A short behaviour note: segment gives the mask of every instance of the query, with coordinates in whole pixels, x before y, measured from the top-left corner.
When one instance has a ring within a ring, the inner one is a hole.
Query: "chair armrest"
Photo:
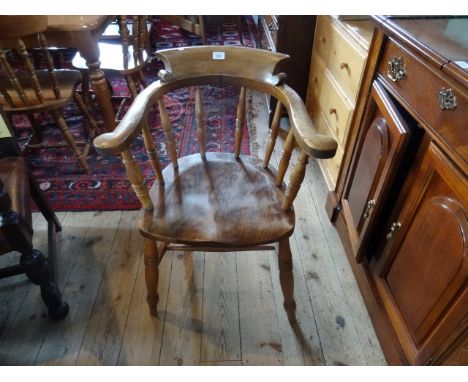
[[[311,156],[321,159],[327,159],[332,157],[335,155],[337,148],[337,141],[332,137],[318,133],[310,118],[306,108],[302,100],[299,96],[293,89],[286,85],[282,85],[280,88],[283,97],[279,97],[283,104],[287,108],[293,133],[297,143],[301,149]]]
[[[162,85],[160,81],[156,81],[143,90],[133,101],[130,107],[124,117],[112,132],[101,134],[94,139],[93,143],[97,151],[104,155],[112,154],[117,155],[129,148],[132,143],[140,132],[142,126],[142,122],[146,121],[147,114],[152,106],[155,93],[161,89]]]

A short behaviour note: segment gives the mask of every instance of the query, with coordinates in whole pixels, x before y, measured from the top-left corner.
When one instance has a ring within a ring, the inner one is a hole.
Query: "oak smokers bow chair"
[[[159,72],[160,81],[153,83],[137,96],[126,115],[114,131],[99,136],[93,141],[97,149],[102,154],[121,154],[134,191],[143,205],[139,228],[145,239],[144,251],[148,294],[147,299],[151,315],[157,316],[158,292],[158,266],[166,249],[213,251],[237,251],[264,248],[266,244],[279,242],[279,256],[280,282],[284,297],[284,307],[291,323],[295,321],[295,305],[293,293],[292,258],[288,238],[294,232],[295,216],[292,205],[305,174],[305,168],[310,156],[318,158],[330,158],[336,153],[337,144],[334,139],[316,133],[301,99],[293,89],[283,83],[284,75],[275,73],[278,65],[290,57],[282,54],[242,47],[200,46],[159,51],[156,56],[165,63],[165,69]],[[236,121],[234,153],[221,153],[205,152],[206,125],[203,102],[198,86],[203,85],[233,85],[241,87]],[[253,157],[240,155],[241,139],[246,109],[246,88],[267,93],[278,99],[264,161]],[[196,86],[195,112],[200,153],[178,159],[170,121],[162,97],[167,92],[186,86]],[[171,162],[163,171],[146,120],[152,104],[158,104],[168,153]],[[130,145],[141,131],[156,178],[149,192],[141,173],[131,154]],[[288,113],[291,127],[284,145],[284,149],[277,171],[268,164],[276,139],[283,107]],[[301,152],[294,167],[287,188],[283,180],[296,143]]]
[[[45,37],[43,33],[47,27],[47,16],[0,16],[0,66],[2,74],[0,78],[0,104],[8,116],[16,114],[25,114],[29,119],[34,132],[26,147],[31,148],[62,147],[69,146],[72,150],[84,172],[89,173],[86,157],[97,127],[94,120],[76,89],[82,78],[80,72],[75,70],[58,70],[54,68]],[[78,146],[82,143],[77,143],[60,110],[72,101],[76,103],[82,113],[86,118],[89,125],[85,124],[85,130],[87,142],[82,142],[84,146],[82,151]],[[50,112],[66,143],[51,145],[46,144],[42,139],[42,134],[34,115],[43,112]],[[41,47],[47,69],[39,70],[34,66],[27,48]],[[12,48],[16,48],[17,55],[21,58],[21,63],[11,64]]]
[[[139,90],[140,85],[144,88],[148,85],[144,76],[143,69],[148,60],[148,52],[150,48],[147,19],[147,16],[117,16],[117,24],[109,25],[98,44],[100,53],[100,68],[106,72],[112,72],[117,73],[125,78],[130,93],[131,99],[135,98]],[[89,69],[84,60],[78,52],[72,60],[72,65],[83,73],[85,80],[83,87],[84,98],[87,104],[90,104],[89,91]],[[116,121],[120,120],[120,117],[123,112],[128,97],[123,98],[116,115]],[[114,29],[118,24],[118,32]]]

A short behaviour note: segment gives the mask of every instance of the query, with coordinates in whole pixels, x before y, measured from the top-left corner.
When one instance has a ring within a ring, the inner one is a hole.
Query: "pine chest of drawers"
[[[323,133],[334,136],[339,144],[336,156],[332,159],[319,161],[324,176],[329,189],[334,189],[337,180],[348,135],[348,130],[351,123],[371,40],[373,31],[372,23],[368,20],[346,21],[330,16],[318,16],[312,52],[306,102],[307,109],[317,129]]]

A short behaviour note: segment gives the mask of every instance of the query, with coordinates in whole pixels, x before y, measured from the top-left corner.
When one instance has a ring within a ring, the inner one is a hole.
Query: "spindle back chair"
[[[159,74],[160,80],[150,85],[136,97],[126,115],[113,132],[101,135],[94,140],[95,148],[102,154],[121,154],[132,186],[143,206],[139,227],[141,234],[146,238],[144,251],[150,315],[157,315],[157,301],[158,265],[166,250],[236,251],[273,248],[267,244],[279,242],[278,254],[281,285],[285,299],[284,306],[290,321],[295,322],[295,304],[293,296],[292,261],[288,237],[293,233],[295,220],[292,205],[304,177],[309,157],[330,158],[336,153],[337,143],[333,138],[316,133],[303,102],[296,92],[284,83],[285,75],[277,72],[277,67],[289,57],[283,54],[243,47],[199,46],[158,51],[157,56],[166,66]],[[234,85],[240,87],[235,133],[234,153],[215,153],[206,151],[206,124],[202,94],[197,86],[203,85]],[[247,88],[267,93],[278,99],[264,160],[241,154],[241,139],[245,121]],[[163,95],[173,89],[196,85],[195,111],[200,153],[178,158],[170,120],[164,105]],[[156,150],[156,146],[149,131],[147,117],[150,107],[158,104],[166,148],[171,162],[163,171]],[[156,176],[153,186],[148,190],[143,177],[130,151],[130,145],[141,131],[149,158]],[[276,141],[283,107],[288,113],[291,127],[284,145],[283,153],[277,171],[269,163]],[[295,145],[299,147],[300,152],[287,187],[283,180]]]
[[[144,88],[148,85],[144,76],[143,69],[149,58],[148,52],[150,47],[147,18],[147,16],[117,16],[116,20],[118,27],[118,37],[115,33],[115,24],[110,24],[103,35],[102,40],[98,43],[100,54],[100,68],[105,71],[117,73],[125,78],[130,94],[130,99],[133,99],[138,94],[140,86]],[[81,71],[87,78],[89,75],[89,70],[84,59],[77,53],[72,61],[72,65]],[[116,120],[118,121],[123,112],[128,97],[124,97],[116,114]],[[90,103],[88,80],[83,87],[85,102]]]
[[[2,74],[0,78],[0,104],[9,118],[14,114],[25,114],[28,118],[33,129],[33,133],[26,147],[40,149],[50,147],[60,147],[69,146],[73,151],[83,171],[88,172],[88,165],[86,159],[91,140],[94,136],[97,127],[93,118],[76,89],[82,78],[80,72],[75,70],[61,70],[55,69],[43,31],[47,28],[47,16],[0,16],[0,67]],[[85,142],[76,142],[60,110],[72,100],[76,103],[89,124],[85,124]],[[50,111],[65,140],[65,144],[49,145],[42,141],[42,132],[33,114]],[[46,69],[39,69],[35,67],[29,51],[29,45],[35,48],[40,45],[45,63]],[[81,151],[78,146],[82,144],[86,147]],[[14,59],[20,56],[20,62]]]

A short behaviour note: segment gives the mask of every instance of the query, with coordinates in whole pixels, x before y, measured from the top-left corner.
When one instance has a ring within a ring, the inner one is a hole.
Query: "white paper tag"
[[[461,67],[461,68],[466,70],[467,68],[468,70],[468,62],[464,61],[454,61],[455,63],[456,64]]]
[[[213,60],[224,60],[225,58],[225,52],[213,52],[212,55]]]

